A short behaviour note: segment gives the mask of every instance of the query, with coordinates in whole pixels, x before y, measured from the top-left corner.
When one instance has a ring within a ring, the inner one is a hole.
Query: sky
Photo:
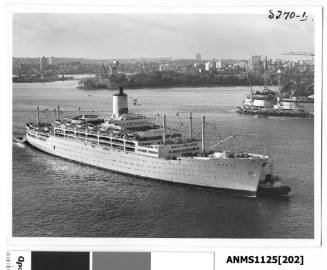
[[[77,57],[99,59],[170,57],[175,58],[194,58],[196,53],[201,53],[203,59],[221,58],[246,59],[255,54],[270,57],[274,59],[281,58],[281,54],[292,51],[299,51],[314,52],[314,23],[310,21],[302,22],[269,20],[266,15],[248,14],[92,14],[16,13],[13,17],[13,57],[38,57],[42,56],[69,57]]]

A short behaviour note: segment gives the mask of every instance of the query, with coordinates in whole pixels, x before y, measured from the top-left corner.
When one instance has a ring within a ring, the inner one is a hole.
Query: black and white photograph
[[[285,9],[266,7],[255,13],[241,8],[236,12],[113,12],[91,13],[80,12],[16,12],[12,16],[12,237],[147,238],[240,239],[302,239],[313,240],[317,234],[317,203],[321,178],[319,154],[321,115],[321,66],[317,62],[316,40],[322,40],[317,28],[321,26],[321,18],[306,8]]]

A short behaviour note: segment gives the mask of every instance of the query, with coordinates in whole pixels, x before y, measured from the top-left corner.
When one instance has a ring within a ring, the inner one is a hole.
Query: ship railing
[[[244,152],[239,152],[235,153],[233,152],[225,151],[223,152],[214,152],[213,154],[209,154],[208,157],[214,159],[256,159],[258,160],[269,159],[269,156],[262,155],[260,154],[256,154]]]
[[[136,147],[135,150],[135,152],[139,154],[148,156],[157,157],[159,156],[159,152],[154,149],[145,147]]]
[[[26,132],[26,133],[34,138],[44,141],[46,141],[50,134],[48,132],[44,132],[32,129],[28,129]]]
[[[136,145],[136,143],[132,141],[123,140],[106,138],[106,140],[101,139],[101,137],[94,134],[91,134],[93,135],[83,133],[84,136],[78,136],[82,134],[78,134],[68,133],[62,132],[58,132],[60,133],[56,133],[56,136],[64,137],[69,139],[76,140],[76,139],[93,144],[94,145],[98,145],[110,147],[117,149],[128,151],[135,151]]]
[[[136,141],[134,141],[123,135],[119,136],[112,136],[108,134],[103,132],[93,131],[89,131],[81,130],[69,128],[64,129],[59,127],[55,127],[55,131],[60,130],[66,133],[68,131],[69,133],[73,133],[77,135],[88,137],[95,136],[100,138],[101,139],[110,140],[114,140],[124,142],[134,143]]]

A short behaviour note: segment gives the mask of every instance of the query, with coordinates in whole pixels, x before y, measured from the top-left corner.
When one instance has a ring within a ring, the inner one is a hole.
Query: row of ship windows
[[[103,147],[103,150],[110,150],[111,147],[112,148],[118,149],[120,150],[124,150],[130,152],[135,152],[135,150],[134,146],[130,144],[126,144],[125,147],[125,149],[123,145],[117,145],[109,143],[110,142],[106,143],[99,142],[100,145],[109,146],[110,148],[108,148],[109,147]],[[158,155],[158,152],[156,151],[147,150],[143,149],[137,149],[137,152],[139,152],[153,154]],[[95,149],[96,144],[92,144],[92,145]],[[83,138],[82,140],[84,141]]]
[[[195,148],[182,149],[169,151],[169,154],[174,153],[186,152],[190,151],[199,150],[199,147],[193,147]]]
[[[144,168],[144,165],[142,164],[133,163],[129,162],[123,161],[112,160],[113,163],[117,163],[122,164],[140,167],[142,168],[136,170],[140,170]],[[163,167],[161,167],[151,166],[151,169],[159,169],[163,171],[164,171],[169,174],[171,173],[170,170],[166,169]],[[66,151],[70,153],[71,153],[70,149],[64,148],[62,147],[61,149]],[[217,174],[217,172],[215,171],[207,171],[205,172],[210,173]],[[181,175],[183,174],[184,176],[185,172],[182,167],[181,170]],[[97,160],[93,160],[93,162],[97,163],[98,162]],[[158,172],[159,171],[152,171],[154,174]],[[121,168],[126,168],[125,166]],[[119,164],[118,167],[121,167]],[[175,170],[174,173],[177,173]],[[194,176],[194,174],[189,174],[192,175]],[[177,164],[176,164],[177,166],[179,165]]]
[[[147,153],[154,154],[158,154],[158,152],[144,149],[137,149],[137,152]]]
[[[65,134],[61,132],[57,132],[56,131],[55,136],[60,137],[65,137],[82,140],[85,141],[83,140],[98,141],[98,139],[101,145],[101,143],[106,144],[110,143],[108,142],[119,143],[124,144],[124,140],[126,144],[133,146],[135,146],[135,144],[134,142],[122,139],[117,139],[106,137],[88,134],[87,136],[83,133],[76,133],[78,135],[73,135],[74,133],[68,132],[72,134],[67,134],[67,130]]]
[[[228,164],[222,163],[218,163],[215,165],[219,167],[230,168],[234,168],[237,166],[234,164]],[[157,168],[159,169],[161,167],[157,167],[153,165],[160,165],[161,162],[157,161],[153,161],[152,163],[153,168]],[[133,160],[132,156],[131,158],[124,153],[125,154],[120,155],[122,159],[128,159]],[[62,145],[64,145],[69,148],[66,148],[70,150],[71,150],[71,146],[70,144],[66,144],[62,143]],[[177,166],[183,165],[180,160],[178,163],[171,163]],[[76,146],[75,148],[82,150],[86,150],[85,148]],[[101,150],[94,150],[99,153],[103,153],[104,154]],[[209,169],[212,167],[210,166],[203,166],[201,167],[206,167]],[[144,162],[148,162],[148,161],[143,159],[142,161]],[[107,150],[111,150],[109,149],[104,149]]]
[[[35,134],[28,133],[29,136],[36,139],[43,141],[46,141],[46,138],[42,138],[44,137],[33,135]]]
[[[101,136],[99,141],[98,138],[94,136],[88,135],[86,139],[86,137],[76,136],[72,136],[68,135],[64,136],[64,134],[56,133],[56,137],[59,137],[72,138],[75,140],[77,139],[82,141],[86,141],[99,142],[99,144],[106,145],[113,143],[115,143],[119,144],[124,145],[124,141],[122,140],[113,139],[111,140],[108,138],[105,139],[103,138]],[[126,145],[133,146],[135,146],[135,143],[130,142],[126,141],[125,140]]]
[[[125,169],[132,170],[132,168],[130,167],[122,166],[122,164],[133,166],[135,171],[142,171],[144,167],[143,165],[139,164],[124,162],[118,162],[118,164],[115,164],[116,167]],[[188,176],[192,177],[197,174],[185,174],[185,172],[184,170],[180,170],[180,172],[176,171],[171,172],[171,171],[167,169],[161,168],[165,173],[172,175],[177,175]],[[71,149],[62,147],[60,147],[60,148],[68,153],[69,153],[70,158],[74,159],[78,159],[78,156],[75,156],[71,154]],[[155,169],[156,168],[160,169],[160,168],[152,166],[150,170],[148,171],[155,175],[156,174],[159,172],[151,169]],[[203,174],[204,175],[202,175],[198,177],[205,178],[212,178],[212,176]],[[99,163],[98,160],[94,159],[93,159],[93,165],[97,165]],[[111,160],[115,163],[117,163],[117,161],[115,160]],[[80,157],[80,161],[82,161],[84,159]],[[211,172],[214,173],[217,175],[215,171]],[[139,168],[135,168],[136,167],[135,166],[141,167]],[[220,178],[222,177],[220,176],[219,176]],[[228,179],[223,179],[226,180]]]
[[[102,149],[108,151],[112,149],[124,150],[124,147],[119,145],[110,145],[110,147],[102,147]],[[126,146],[125,149],[125,150],[130,152],[134,152],[134,149],[130,147]],[[94,148],[98,145],[96,144],[91,144],[93,143],[89,144]],[[76,148],[84,150],[83,149],[85,150],[85,148],[80,147],[76,146],[74,147]],[[63,143],[61,144],[69,146],[71,147],[71,144],[67,144]],[[97,150],[95,151],[100,152],[102,151],[98,151]],[[86,146],[86,142],[84,145]],[[104,144],[107,145],[109,144]]]

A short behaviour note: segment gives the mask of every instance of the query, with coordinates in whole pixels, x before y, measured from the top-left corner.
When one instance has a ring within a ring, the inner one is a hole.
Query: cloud
[[[290,50],[313,51],[313,36],[314,32],[313,23],[273,22],[263,15],[209,14],[15,14],[13,22],[13,46],[14,56],[33,56],[48,55],[74,57],[111,58],[152,57],[166,56],[192,58],[196,52],[200,52],[207,58],[231,57],[246,58],[255,53],[276,57],[281,53]]]

